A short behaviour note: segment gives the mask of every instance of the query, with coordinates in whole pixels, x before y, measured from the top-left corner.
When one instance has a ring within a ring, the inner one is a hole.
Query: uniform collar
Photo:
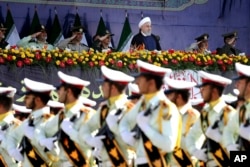
[[[9,111],[3,114],[0,114],[0,122],[4,122],[9,123],[11,119],[12,121],[14,117],[12,111]]]
[[[30,113],[31,117],[33,117],[35,119],[36,119],[43,116],[45,114],[50,114],[50,108],[47,106],[46,106],[42,108],[34,111],[32,111],[31,115]]]
[[[66,112],[70,110],[77,102],[78,101],[75,101],[71,103],[65,105],[65,110]]]
[[[192,108],[192,106],[190,102],[187,102],[185,105],[179,108],[178,107],[179,112],[183,115],[188,111],[188,109]]]

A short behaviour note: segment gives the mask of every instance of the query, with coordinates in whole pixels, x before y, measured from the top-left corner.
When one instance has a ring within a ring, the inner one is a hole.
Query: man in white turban
[[[140,50],[161,50],[161,47],[159,41],[159,36],[157,36],[151,33],[152,29],[151,24],[151,20],[149,17],[145,17],[140,21],[138,25],[139,29],[139,33],[134,36],[131,42],[131,49]]]

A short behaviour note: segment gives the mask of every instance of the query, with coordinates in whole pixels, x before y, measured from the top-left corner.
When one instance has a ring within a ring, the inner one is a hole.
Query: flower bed
[[[126,70],[136,70],[136,61],[137,59],[154,64],[158,66],[170,68],[174,70],[183,70],[187,69],[196,70],[201,70],[214,71],[218,70],[223,71],[230,70],[234,70],[234,65],[237,61],[243,64],[250,64],[248,56],[236,56],[218,55],[214,53],[208,55],[192,52],[169,50],[157,52],[158,51],[145,51],[145,50],[129,52],[111,52],[103,53],[95,52],[92,48],[88,52],[84,51],[79,53],[65,50],[60,50],[56,49],[51,51],[43,50],[39,51],[28,49],[18,48],[20,49],[13,48],[8,50],[4,50],[0,49],[0,64],[10,65],[22,68],[26,66],[39,65],[46,67],[46,66],[51,65],[62,68],[72,67],[91,68],[97,68],[103,65],[117,69]]]

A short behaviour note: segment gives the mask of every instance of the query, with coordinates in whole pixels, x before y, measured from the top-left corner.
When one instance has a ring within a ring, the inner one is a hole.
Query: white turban
[[[148,22],[149,22],[151,23],[151,19],[148,17],[143,18],[140,22],[139,21],[138,27],[141,28],[141,26]]]

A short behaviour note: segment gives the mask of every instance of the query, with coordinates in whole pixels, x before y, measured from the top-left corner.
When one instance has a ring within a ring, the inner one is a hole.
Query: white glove
[[[23,161],[24,159],[23,155],[19,152],[23,149],[21,148],[15,148],[9,151],[9,155],[15,159],[15,160],[19,161]]]
[[[136,141],[137,140],[133,137],[136,135],[136,132],[133,132],[125,131],[121,133],[121,136],[124,142],[131,146],[135,146],[134,145]]]
[[[206,133],[205,133],[207,137],[213,140],[218,143],[221,141],[222,136],[220,132],[219,133],[219,128],[215,128],[214,130],[211,126],[209,126],[206,131]]]
[[[207,156],[206,152],[205,154],[206,150],[205,148],[201,149],[197,149],[193,154],[193,156],[194,156],[199,160],[201,160],[205,162],[207,161]]]
[[[106,119],[106,122],[109,127],[110,128],[117,124],[119,117],[119,115],[115,115],[109,114],[108,115]]]
[[[101,136],[97,136],[88,138],[86,141],[86,143],[92,147],[99,149],[101,149],[103,145],[102,139],[106,138],[106,136],[102,135]]]
[[[92,155],[98,159],[99,160],[101,160],[101,149],[94,149],[92,153]]]
[[[54,147],[54,145],[55,147],[54,142],[57,138],[58,137],[53,137],[49,138],[45,138],[40,140],[39,142],[41,146],[45,147],[49,150],[51,151]]]
[[[231,144],[226,147],[226,148],[229,153],[231,152],[229,151],[239,151],[239,145],[237,144]]]
[[[32,126],[26,126],[24,131],[24,135],[30,139],[33,139],[34,137],[34,132],[35,128]]]
[[[145,116],[144,114],[146,113],[143,111],[141,111],[137,116],[137,118],[136,118],[138,126],[143,129],[143,127],[144,127],[149,124],[150,116],[150,115]]]
[[[61,124],[61,128],[64,132],[68,134],[68,132],[70,132],[73,128],[74,123],[72,122],[68,119],[64,119]]]
[[[250,126],[245,127],[242,123],[239,130],[239,135],[243,138],[249,141],[250,139]]]

